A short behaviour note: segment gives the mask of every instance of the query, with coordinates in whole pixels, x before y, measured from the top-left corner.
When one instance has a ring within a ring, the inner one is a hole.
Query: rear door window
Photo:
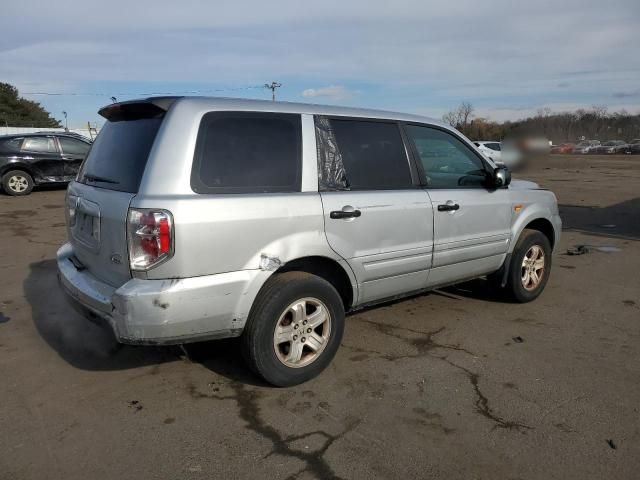
[[[23,142],[21,150],[29,152],[48,153],[57,153],[57,150],[54,139],[51,137],[44,137],[26,137]]]
[[[107,121],[93,144],[78,176],[79,182],[103,188],[132,193],[137,193],[155,137],[162,122],[162,118],[140,118],[131,120]]]
[[[297,192],[301,187],[301,117],[297,114],[289,114],[254,112],[211,112],[203,116],[198,136],[191,177],[191,187],[197,193],[242,193]]]
[[[63,154],[72,155],[85,156],[90,148],[89,144],[80,140],[75,139],[66,137],[58,137]]]
[[[399,127],[397,123],[393,122],[330,119],[331,129],[334,135],[342,162],[346,179],[346,187],[351,190],[380,190],[413,188],[410,168]]]

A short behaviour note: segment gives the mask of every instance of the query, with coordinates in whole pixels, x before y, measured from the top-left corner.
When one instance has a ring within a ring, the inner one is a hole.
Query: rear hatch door
[[[117,103],[101,110],[100,114],[107,119],[81,168],[76,181],[71,183],[67,192],[67,225],[69,238],[74,248],[76,267],[88,270],[95,277],[117,288],[131,278],[127,241],[127,216],[130,203],[137,193],[153,144],[167,108],[166,103],[158,105],[151,101]]]

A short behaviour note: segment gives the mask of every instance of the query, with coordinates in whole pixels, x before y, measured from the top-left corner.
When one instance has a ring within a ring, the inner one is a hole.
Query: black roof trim
[[[97,112],[109,121],[114,121],[132,120],[146,118],[158,118],[162,117],[175,101],[183,97],[177,96],[169,96],[165,97],[152,97],[144,99],[139,99],[115,103],[102,108]]]

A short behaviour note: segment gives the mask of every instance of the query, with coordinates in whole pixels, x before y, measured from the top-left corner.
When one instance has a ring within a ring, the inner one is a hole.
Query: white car
[[[478,141],[474,143],[480,152],[495,163],[499,164],[503,163],[502,160],[501,143],[496,141]]]

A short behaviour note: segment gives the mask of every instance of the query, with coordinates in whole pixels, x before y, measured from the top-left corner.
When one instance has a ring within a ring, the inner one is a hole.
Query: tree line
[[[39,103],[20,97],[17,88],[7,83],[0,82],[0,125],[4,126],[19,127],[35,127],[52,128],[61,127],[60,122],[51,116]]]
[[[475,109],[470,102],[462,102],[456,109],[452,110],[443,116],[443,121],[457,129],[472,140],[502,140],[507,137],[518,136],[542,136],[556,144],[577,142],[584,138],[604,141],[611,140],[630,140],[640,138],[640,114],[633,115],[624,110],[609,112],[606,106],[594,106],[589,109],[579,109],[575,111],[554,113],[548,108],[539,109],[535,115],[521,120],[514,121],[496,122],[485,118],[473,116]]]

